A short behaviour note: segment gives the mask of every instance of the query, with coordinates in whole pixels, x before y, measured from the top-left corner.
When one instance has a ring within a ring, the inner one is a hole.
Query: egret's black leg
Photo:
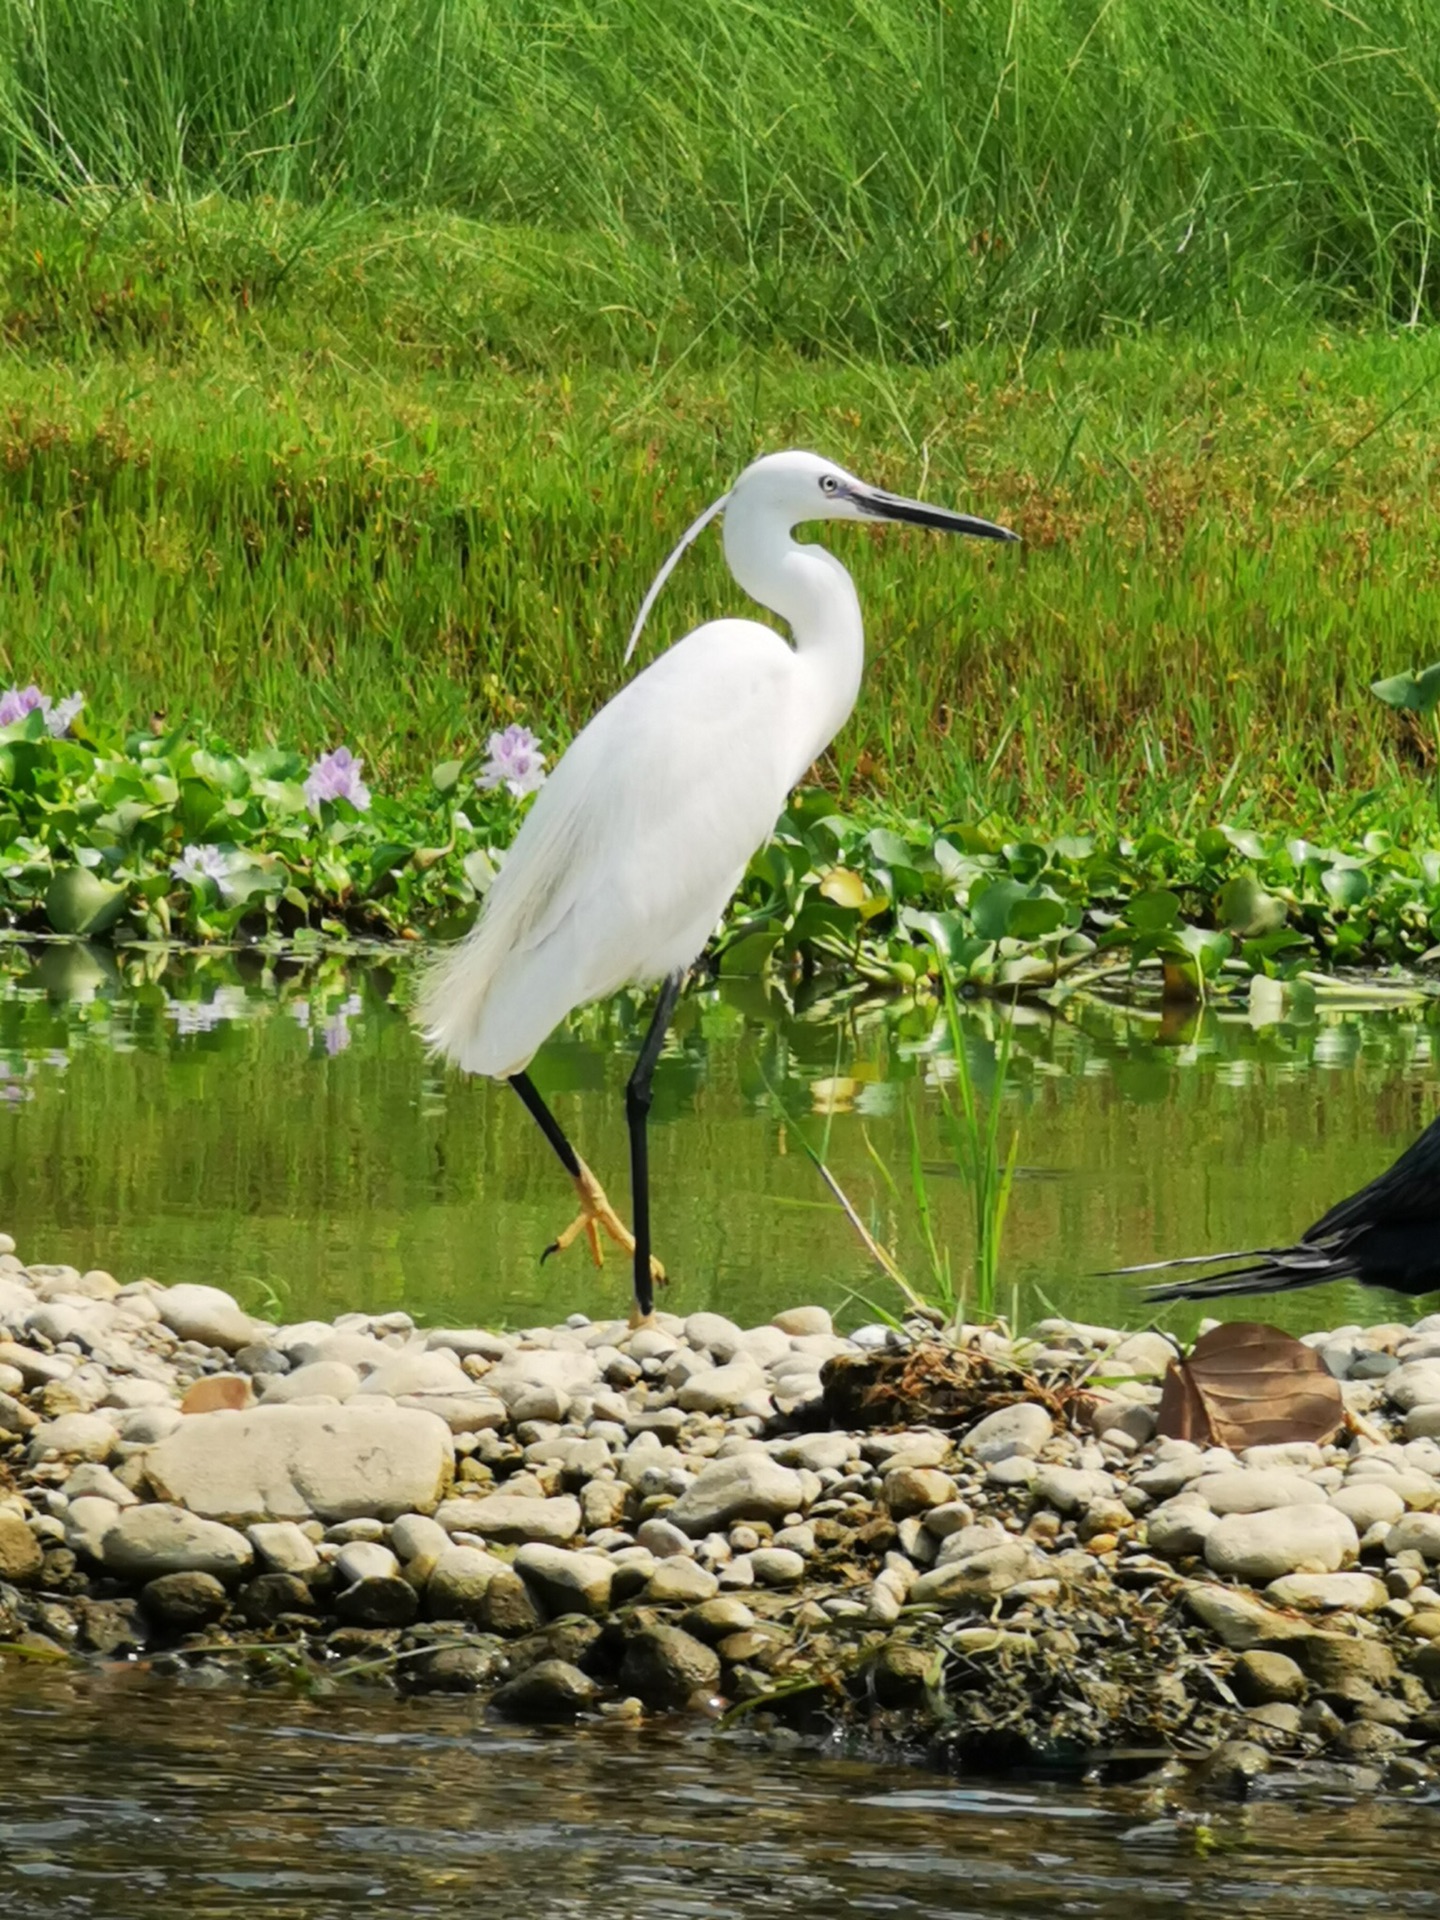
[[[653,1306],[648,1168],[647,1119],[651,1104],[653,1075],[668,1026],[683,986],[685,974],[676,972],[665,979],[626,1090],[626,1110],[630,1137],[634,1247],[634,1289],[636,1309],[642,1319],[651,1313]]]
[[[581,1207],[580,1214],[545,1247],[540,1256],[542,1263],[555,1253],[563,1252],[583,1234],[596,1267],[603,1266],[602,1233],[629,1254],[634,1251],[635,1239],[611,1205],[597,1178],[576,1152],[528,1075],[523,1071],[508,1078],[574,1184]],[[647,1269],[654,1279],[664,1282],[664,1269],[652,1260]]]
[[[527,1073],[523,1071],[509,1077],[509,1081],[538,1125],[567,1172],[574,1179],[580,1176],[582,1163]]]

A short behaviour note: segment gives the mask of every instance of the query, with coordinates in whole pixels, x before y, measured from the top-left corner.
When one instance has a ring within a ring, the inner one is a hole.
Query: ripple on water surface
[[[0,1910],[19,1919],[154,1920],[155,1915],[345,1920],[359,1913],[559,1920],[769,1920],[782,1916],[970,1920],[1067,1915],[1179,1920],[1210,1912],[1229,1920],[1331,1920],[1440,1913],[1440,1806],[1428,1800],[1275,1795],[1180,1816],[1142,1789],[1094,1791],[1052,1783],[962,1782],[803,1751],[780,1753],[703,1732],[528,1734],[493,1726],[465,1703],[352,1695],[314,1700],[154,1683],[135,1669],[96,1674],[0,1667],[0,1712],[13,1762],[0,1772]]]

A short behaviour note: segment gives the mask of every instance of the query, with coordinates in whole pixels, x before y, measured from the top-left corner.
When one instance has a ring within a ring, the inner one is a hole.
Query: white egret
[[[791,529],[809,520],[896,521],[1007,542],[1017,536],[988,521],[888,494],[809,452],[789,450],[757,459],[685,534],[647,595],[625,656],[628,660],[649,607],[681,552],[722,507],[724,554],[737,585],[788,625],[793,641],[755,620],[728,618],[706,623],[672,646],[622,689],[575,738],[535,798],[468,937],[435,964],[423,986],[419,1017],[430,1045],[465,1071],[510,1081],[535,1119],[576,1187],[582,1210],[546,1253],[586,1236],[598,1266],[602,1231],[633,1257],[635,1314],[648,1317],[663,1269],[652,1259],[646,1131],[654,1069],[680,990],[756,850],[766,842],[793,786],[832,740],[855,704],[863,668],[863,623],[852,577],[826,549],[794,542]],[[539,1046],[572,1009],[632,985],[658,982],[659,997],[627,1087],[634,1231],[628,1231],[525,1071]]]

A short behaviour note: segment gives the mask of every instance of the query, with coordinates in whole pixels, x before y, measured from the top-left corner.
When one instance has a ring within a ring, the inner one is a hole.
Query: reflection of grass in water
[[[908,1308],[939,1318],[952,1330],[968,1320],[991,1322],[996,1318],[1000,1257],[1005,1221],[1016,1169],[1020,1130],[1014,1129],[1001,1153],[1001,1106],[1012,1041],[1012,1027],[1006,1022],[997,1048],[994,1081],[988,1099],[981,1098],[971,1073],[959,1003],[947,981],[944,1016],[955,1066],[953,1095],[947,1077],[937,1075],[943,1130],[971,1203],[973,1236],[967,1275],[957,1283],[952,1248],[939,1236],[919,1128],[915,1087],[908,1088],[905,1106],[908,1201],[929,1270],[922,1281],[904,1271],[895,1252],[864,1219],[827,1162],[833,1110],[827,1107],[821,1141],[817,1146],[788,1112],[774,1087],[770,1091],[777,1110],[815,1167],[882,1273],[899,1290]],[[896,1204],[905,1204],[899,1179],[865,1132],[867,1152]]]

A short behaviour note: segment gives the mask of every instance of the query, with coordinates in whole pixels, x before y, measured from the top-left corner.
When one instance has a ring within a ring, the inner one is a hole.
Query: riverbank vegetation
[[[730,961],[866,932],[879,974],[901,978],[919,938],[974,977],[1125,940],[1190,968],[1422,956],[1440,929],[1433,858],[1436,730],[1370,691],[1439,657],[1431,615],[1440,549],[1432,508],[1440,376],[1429,243],[1437,46],[1413,0],[1307,14],[1185,0],[1159,28],[1137,0],[910,10],[883,0],[804,24],[767,6],[724,21],[701,7],[381,4],[342,24],[329,6],[193,9],[0,5],[0,147],[12,185],[0,218],[0,676],[87,698],[75,741],[26,733],[7,807],[6,903],[22,922],[43,914],[55,869],[99,853],[106,883],[131,887],[120,930],[232,933],[248,902],[177,882],[210,768],[224,764],[227,860],[246,851],[262,925],[426,930],[462,920],[506,819],[432,777],[511,723],[531,727],[551,757],[617,684],[632,612],[677,532],[759,449],[808,442],[886,485],[974,507],[1024,535],[1019,551],[963,550],[912,532],[835,533],[866,607],[872,654],[859,707],[748,890]],[[738,601],[712,537],[684,561],[653,618],[647,647]],[[343,820],[298,804],[305,767],[342,741],[363,759],[375,810]],[[191,800],[107,794],[143,750]],[[125,827],[87,846],[67,807]]]

